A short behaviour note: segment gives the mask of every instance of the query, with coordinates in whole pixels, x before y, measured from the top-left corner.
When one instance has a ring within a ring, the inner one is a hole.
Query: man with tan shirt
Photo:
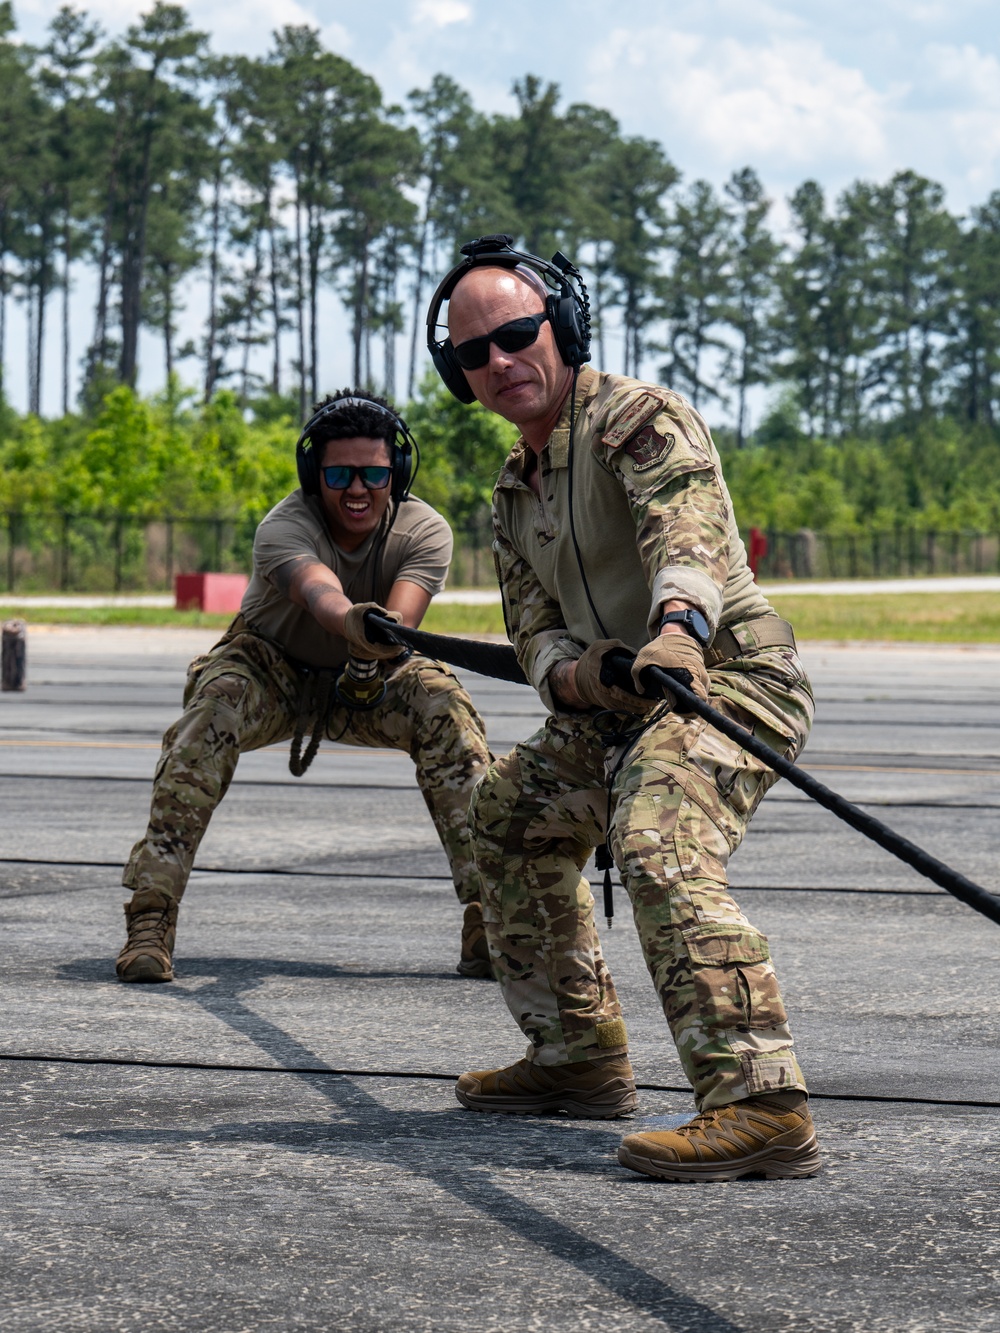
[[[538,732],[492,765],[473,799],[472,817],[489,950],[509,1008],[530,1043],[526,1057],[505,1069],[464,1074],[455,1089],[463,1106],[480,1111],[618,1116],[637,1105],[625,1026],[595,928],[593,897],[581,873],[595,846],[608,842],[630,898],[645,958],[695,1097],[698,1115],[677,1131],[630,1135],[619,1150],[623,1165],[672,1180],[720,1180],[758,1173],[773,1177],[810,1175],[820,1167],[815,1135],[766,938],[744,916],[727,887],[726,865],[774,774],[702,721],[603,680],[604,659],[616,645],[637,654],[632,675],[638,692],[646,666],[684,672],[699,695],[791,757],[805,744],[814,704],[788,625],[779,620],[752,580],[709,429],[684,398],[659,386],[584,368],[590,350],[586,292],[575,269],[559,254],[549,263],[514,251],[509,237],[488,237],[462,248],[466,258],[441,284],[428,317],[429,345],[442,378],[463,402],[475,399],[520,427],[521,437],[500,474],[494,494],[494,548],[508,632],[523,669],[552,714]],[[447,299],[448,337],[434,332]]]
[[[446,520],[426,503],[408,494],[414,460],[406,425],[382,399],[347,389],[319,406],[296,446],[301,486],[272,509],[256,530],[252,574],[239,615],[217,646],[190,666],[182,716],[166,733],[154,783],[149,826],[124,867],[123,884],[135,892],[125,907],[128,936],[117,960],[117,975],[124,982],[170,982],[178,909],[198,846],[231,781],[241,753],[293,738],[293,771],[303,771],[322,735],[346,744],[406,750],[448,859],[464,918],[459,972],[466,976],[489,977],[478,882],[467,823],[470,794],[490,759],[482,721],[453,672],[441,663],[367,640],[364,611],[374,608],[408,626],[418,626],[433,596],[443,589],[452,553],[452,536]],[[304,732],[314,731],[304,760],[299,757]],[[353,676],[342,669],[350,658]]]

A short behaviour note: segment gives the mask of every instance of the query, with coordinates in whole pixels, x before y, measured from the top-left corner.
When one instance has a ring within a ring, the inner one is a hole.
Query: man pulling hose
[[[373,608],[410,627],[418,626],[432,598],[444,586],[453,544],[444,517],[409,493],[414,464],[411,438],[402,420],[382,399],[347,389],[318,406],[297,444],[300,486],[262,520],[254,540],[253,574],[239,614],[217,646],[190,666],[182,716],[166,733],[154,783],[149,826],[124,867],[123,884],[134,892],[125,908],[128,936],[117,961],[117,975],[125,982],[170,982],[178,911],[198,846],[231,781],[241,753],[293,738],[293,771],[302,772],[322,735],[352,745],[406,749],[415,763],[417,780],[449,861],[464,919],[459,973],[483,977],[491,974],[482,929],[478,877],[471,854],[467,818],[470,794],[490,759],[482,722],[452,670],[437,661],[371,642],[364,633],[364,611]],[[305,730],[314,734],[305,756],[297,758]]]
[[[552,713],[540,731],[490,767],[471,809],[490,952],[510,1010],[530,1043],[527,1056],[507,1068],[464,1074],[455,1089],[461,1103],[473,1110],[524,1113],[560,1110],[596,1118],[627,1114],[637,1105],[624,1022],[595,928],[592,896],[581,872],[595,846],[608,839],[632,904],[645,957],[700,1112],[678,1131],[629,1135],[619,1160],[644,1173],[674,1180],[724,1180],[759,1172],[773,1177],[811,1175],[820,1165],[805,1089],[766,939],[745,917],[727,889],[726,864],[775,774],[702,720],[662,711],[602,679],[603,658],[618,645],[637,655],[636,676],[649,665],[690,671],[696,691],[787,755],[799,752],[809,732],[814,702],[788,626],[779,620],[752,581],[709,430],[685,399],[659,386],[589,370],[589,320],[585,288],[564,256],[549,263],[512,250],[510,237],[486,237],[463,248],[466,258],[441,283],[428,315],[428,342],[438,370],[456,397],[478,401],[519,426],[522,436],[500,474],[494,496],[494,546],[508,632],[523,670]],[[438,315],[448,299],[448,338],[437,335]]]

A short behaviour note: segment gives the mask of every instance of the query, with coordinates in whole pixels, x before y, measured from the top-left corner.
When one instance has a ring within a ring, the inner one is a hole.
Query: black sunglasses
[[[327,487],[332,490],[344,490],[350,487],[355,477],[359,477],[367,490],[383,490],[390,482],[392,471],[390,466],[371,466],[331,465],[321,469]]]
[[[546,311],[535,315],[518,318],[502,325],[485,335],[465,341],[454,348],[454,353],[459,365],[465,370],[474,370],[486,366],[490,357],[490,344],[494,343],[505,353],[518,352],[532,345],[538,338],[541,326],[550,318]]]

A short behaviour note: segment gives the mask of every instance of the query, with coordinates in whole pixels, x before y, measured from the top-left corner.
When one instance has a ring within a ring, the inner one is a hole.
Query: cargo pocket
[[[766,937],[752,928],[721,923],[703,923],[683,933],[691,965],[693,983],[701,1014],[707,1027],[743,1030],[770,1028],[786,1023],[787,1015],[781,999]]]
[[[246,692],[249,683],[246,677],[234,674],[218,674],[201,686],[198,692],[202,698],[217,698],[234,710],[238,709]]]

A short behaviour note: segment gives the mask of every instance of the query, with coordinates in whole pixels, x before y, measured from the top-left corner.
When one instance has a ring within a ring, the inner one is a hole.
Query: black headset
[[[447,388],[461,402],[471,404],[475,398],[464,371],[458,363],[450,336],[441,341],[436,334],[441,306],[449,299],[461,278],[475,266],[491,266],[513,269],[522,264],[537,272],[548,285],[558,287],[546,299],[545,310],[551,324],[556,345],[565,364],[577,368],[589,360],[591,336],[590,302],[586,286],[578,269],[559,251],[548,261],[531,254],[513,249],[513,237],[505,234],[485,236],[461,246],[461,253],[466,257],[447,274],[432,297],[427,316],[427,346],[435,367]]]
[[[391,439],[387,439],[392,459],[391,499],[395,506],[409,499],[411,488],[419,467],[419,449],[405,421],[391,409],[369,399],[351,396],[338,398],[322,407],[307,421],[296,444],[296,462],[299,481],[304,494],[314,496],[320,495],[320,471],[317,450],[311,439],[312,432],[323,422],[345,407],[362,407],[371,409],[384,415],[392,422]]]

